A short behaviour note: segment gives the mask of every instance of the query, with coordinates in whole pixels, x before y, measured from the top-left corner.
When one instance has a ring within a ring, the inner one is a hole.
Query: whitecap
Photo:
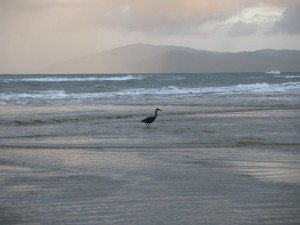
[[[173,86],[169,86],[158,88],[139,88],[125,89],[116,91],[112,91],[92,93],[87,92],[83,93],[67,93],[63,90],[53,90],[34,93],[4,93],[0,94],[0,104],[10,103],[15,104],[22,104],[42,102],[78,101],[106,99],[125,98],[129,98],[133,99],[138,98],[151,98],[172,97],[199,96],[209,94],[229,95],[234,94],[250,94],[273,93],[284,93],[294,91],[300,92],[300,82],[287,82],[289,83],[277,84],[258,83],[252,84],[242,84],[230,86],[214,87],[198,87],[190,88]]]
[[[161,88],[144,88],[130,89],[112,93],[110,94],[117,96],[136,96],[134,97],[143,96],[154,96],[152,97],[159,96],[194,96],[206,94],[238,94],[273,93],[287,92],[293,90],[300,89],[300,82],[288,82],[290,83],[276,84],[259,83],[251,84],[241,84],[232,86],[214,87],[207,87],[187,88],[183,88],[174,86],[170,86]]]
[[[300,76],[298,75],[279,75],[281,76],[277,76],[275,77],[282,78],[288,78],[286,79],[295,78],[300,78]]]
[[[142,80],[143,78],[143,76],[139,76],[127,75],[128,76],[124,76],[114,77],[115,76],[107,77],[62,77],[56,77],[32,78],[12,79],[5,79],[4,82],[81,82],[100,81],[118,81],[137,80]]]
[[[279,71],[269,71],[264,73],[271,74],[281,74],[281,72]]]

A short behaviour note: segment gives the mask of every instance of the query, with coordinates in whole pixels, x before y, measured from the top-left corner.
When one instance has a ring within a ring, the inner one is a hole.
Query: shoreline
[[[131,81],[103,81],[97,83],[73,80],[66,82],[55,81],[55,83],[45,80],[31,83],[15,81],[10,82],[17,95],[4,95],[4,102],[12,102],[0,108],[0,224],[101,224],[101,225],[134,224],[232,224],[275,225],[300,224],[300,140],[299,128],[300,112],[299,89],[294,89],[294,92],[284,92],[286,79],[297,79],[297,78],[270,78],[263,75],[257,77],[231,76],[232,80],[215,79],[209,81],[209,77],[144,77],[142,81],[137,79]],[[184,91],[193,90],[195,82],[207,89],[235,85],[246,93],[249,88],[260,86],[259,92],[265,88],[270,92],[253,94],[257,91],[251,89],[249,94],[207,94],[194,97],[169,97],[162,93],[159,98],[151,87],[160,86],[160,90]],[[139,98],[140,92],[135,93],[136,98],[82,100],[82,96],[93,89],[95,92],[117,91],[113,89],[103,90],[103,86],[110,88],[114,82],[123,91],[132,90],[133,87],[147,89],[150,95],[143,95],[145,99]],[[163,110],[148,130],[140,121],[148,116],[154,115],[155,107]],[[69,90],[76,97],[78,90],[73,86],[85,88],[79,91],[79,102],[68,101]],[[56,91],[57,82],[60,82],[65,92]],[[280,88],[272,83],[282,79]],[[263,85],[262,77],[271,85]],[[20,95],[19,88],[26,88]],[[174,86],[178,86],[182,89],[175,90]],[[5,84],[9,94],[11,89]],[[37,90],[31,90],[32,84]]]
[[[155,224],[165,223],[178,225],[184,222],[190,224],[199,224],[203,220],[207,224],[245,224],[249,223],[257,225],[269,224],[282,225],[299,223],[300,195],[300,156],[297,151],[293,152],[278,151],[271,149],[219,148],[146,148],[142,152],[131,148],[105,149],[1,149],[0,176],[1,213],[0,222],[4,224],[30,224],[34,223],[49,224],[92,224],[96,223],[107,224],[147,224],[151,221]]]

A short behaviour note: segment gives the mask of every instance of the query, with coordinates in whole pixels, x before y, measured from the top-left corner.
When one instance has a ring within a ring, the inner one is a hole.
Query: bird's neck
[[[155,112],[155,119],[157,116],[157,109]]]

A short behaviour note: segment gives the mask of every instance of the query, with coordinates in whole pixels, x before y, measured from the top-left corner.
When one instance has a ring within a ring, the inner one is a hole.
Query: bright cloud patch
[[[256,33],[263,33],[271,27],[277,21],[281,18],[285,8],[275,7],[249,7],[251,8],[246,8],[237,14],[225,20],[222,24],[229,27],[228,34],[230,36],[239,36],[250,35]]]

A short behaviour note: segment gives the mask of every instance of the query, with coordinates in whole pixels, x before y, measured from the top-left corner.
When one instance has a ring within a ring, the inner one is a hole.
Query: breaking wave
[[[81,82],[100,81],[117,81],[136,80],[140,80],[144,78],[142,76],[138,76],[128,75],[126,76],[122,76],[116,77],[112,76],[108,77],[81,77],[83,78],[77,77],[69,77],[71,78],[65,77],[57,77],[31,78],[11,79],[5,79],[6,82]]]
[[[173,86],[170,86],[162,88],[147,88],[131,89],[121,92],[114,93],[117,95],[134,96],[142,95],[143,96],[148,95],[152,95],[154,94],[158,96],[164,95],[185,96],[191,96],[207,94],[240,94],[271,93],[275,93],[286,92],[291,91],[295,89],[300,89],[300,82],[288,82],[290,83],[278,84],[274,84],[260,83],[244,85],[241,84],[233,86],[225,87],[214,87],[192,88],[181,88]]]
[[[283,93],[295,90],[300,90],[300,82],[287,82],[289,83],[277,84],[258,83],[254,84],[242,84],[225,87],[207,87],[187,88],[174,86],[170,86],[158,88],[136,88],[116,90],[106,90],[105,92],[77,93],[68,93],[63,90],[58,90],[42,91],[38,93],[10,93],[0,94],[0,101],[4,104],[14,103],[19,104],[23,104],[37,102],[46,102],[69,101],[99,100],[102,99],[127,98],[135,99],[136,98],[149,98],[191,96],[197,96],[207,94],[222,94],[220,95],[229,94],[248,94],[271,93]]]
[[[264,72],[267,74],[282,74],[280,73],[282,72],[278,71],[274,70],[276,71],[272,71]]]
[[[281,78],[285,78],[289,79],[296,78],[300,78],[300,76],[298,75],[279,75],[275,77]]]

